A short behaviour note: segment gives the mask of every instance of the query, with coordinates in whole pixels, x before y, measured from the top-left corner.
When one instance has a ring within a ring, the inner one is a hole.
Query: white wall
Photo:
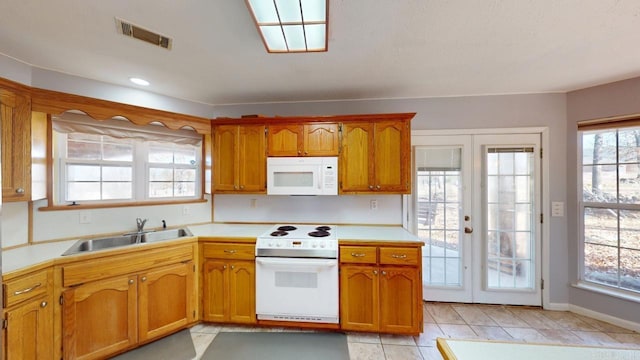
[[[124,232],[134,230],[136,217],[149,218],[147,227],[159,227],[163,218],[169,226],[174,226],[206,222],[211,221],[211,201],[208,197],[208,202],[184,205],[173,205],[115,208],[85,210],[92,218],[91,224],[80,224],[78,210],[56,211],[38,211],[39,207],[46,205],[46,201],[35,201],[33,215],[33,241],[36,242],[108,233]],[[123,87],[52,71],[37,68],[0,54],[0,77],[30,86],[145,107],[204,117],[212,117],[213,106],[168,97],[133,88]],[[1,222],[1,235],[2,247],[20,245],[28,243],[28,207],[26,203],[3,203]],[[183,215],[184,206],[189,207],[189,215]]]
[[[161,228],[163,219],[168,227],[211,222],[211,202],[170,205],[140,206],[78,210],[46,211],[38,211],[37,208],[47,204],[46,200],[36,201],[34,205],[33,230],[33,242],[62,239],[67,239],[104,234],[132,232],[136,230],[136,218],[148,219],[145,229]],[[80,223],[80,216],[81,212],[90,218],[90,223]]]
[[[339,224],[376,224],[401,225],[402,196],[398,195],[389,195],[369,196],[362,195],[340,196],[278,196],[256,195],[214,195],[214,217],[216,222],[266,222],[289,223],[298,222],[302,223]],[[370,200],[377,200],[377,210],[372,210],[370,204]]]
[[[580,233],[578,218],[578,188],[577,121],[620,115],[635,114],[640,113],[640,78],[627,80],[575,91],[567,94],[567,123],[568,129],[566,138],[568,171],[567,180],[567,188],[571,190],[568,196],[567,212],[568,216],[569,244],[569,256],[567,264],[567,271],[571,282],[576,282],[579,278],[578,272]],[[570,303],[579,307],[634,322],[640,324],[640,304],[578,288],[571,287],[570,292]]]
[[[550,182],[549,187],[550,201],[566,202],[567,187],[566,178],[566,94],[531,94],[525,95],[484,96],[411,99],[369,100],[281,103],[223,105],[215,107],[216,116],[225,117],[238,117],[244,114],[256,114],[290,116],[301,115],[324,115],[411,112],[417,113],[412,123],[412,130],[445,129],[460,129],[530,127],[544,126],[549,128],[550,140],[550,148],[544,151],[550,158]],[[553,278],[544,280],[552,303],[567,304],[569,299],[569,281],[566,268],[568,252],[566,217],[547,217],[550,224],[550,272]],[[327,200],[326,207],[343,207],[342,199],[336,198]],[[401,215],[401,207],[394,206],[388,210],[394,213],[389,216],[398,219]],[[217,196],[214,201],[216,208],[214,217],[217,221],[225,209],[218,209]],[[292,207],[291,216],[298,216]],[[361,212],[366,209],[357,208],[356,211]],[[279,219],[283,214],[277,214]]]

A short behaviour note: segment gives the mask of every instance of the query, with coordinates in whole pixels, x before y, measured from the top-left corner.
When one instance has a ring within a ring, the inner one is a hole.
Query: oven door
[[[256,262],[256,312],[258,319],[263,320],[332,323],[338,323],[339,318],[338,265],[337,259],[272,258],[268,257],[257,257]]]

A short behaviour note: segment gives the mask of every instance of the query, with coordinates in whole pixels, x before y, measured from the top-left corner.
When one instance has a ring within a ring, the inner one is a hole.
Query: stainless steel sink
[[[191,232],[187,229],[181,228],[179,229],[174,229],[141,233],[130,233],[119,236],[103,238],[80,240],[75,243],[66,251],[61,255],[63,256],[96,251],[127,246],[136,244],[149,243],[167,240],[177,239],[183,237],[192,236]]]
[[[157,242],[159,241],[175,239],[183,237],[193,236],[189,230],[184,228],[174,229],[158,231],[151,232],[145,233],[142,236],[141,242],[146,243]]]

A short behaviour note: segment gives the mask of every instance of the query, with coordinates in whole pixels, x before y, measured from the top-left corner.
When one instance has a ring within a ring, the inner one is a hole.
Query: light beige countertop
[[[337,236],[339,240],[355,240],[378,241],[392,242],[396,241],[409,242],[420,242],[421,240],[415,235],[400,226],[368,226],[364,225],[360,226],[352,225],[338,225],[337,232]]]
[[[27,267],[35,265],[40,263],[49,261],[60,256],[78,240],[70,240],[68,241],[62,241],[26,246],[2,252],[2,273],[4,274]]]
[[[273,224],[237,224],[215,223],[207,224],[191,226],[187,226],[194,236],[203,237],[248,237],[255,238],[261,235],[273,227]]]
[[[2,273],[5,274],[58,258],[78,240],[66,240],[68,241],[53,242],[26,246],[2,252]],[[420,242],[421,240],[416,236],[399,226],[337,225],[337,236],[339,240],[358,241],[409,242]],[[272,228],[274,224],[239,224],[211,223],[201,225],[187,226],[194,236],[201,237],[236,238],[255,238]]]

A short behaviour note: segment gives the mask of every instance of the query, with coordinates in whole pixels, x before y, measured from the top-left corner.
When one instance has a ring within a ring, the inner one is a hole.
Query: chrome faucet
[[[136,218],[137,225],[137,229],[138,233],[142,233],[144,228],[144,226],[148,219],[144,219],[144,220],[140,218]]]

